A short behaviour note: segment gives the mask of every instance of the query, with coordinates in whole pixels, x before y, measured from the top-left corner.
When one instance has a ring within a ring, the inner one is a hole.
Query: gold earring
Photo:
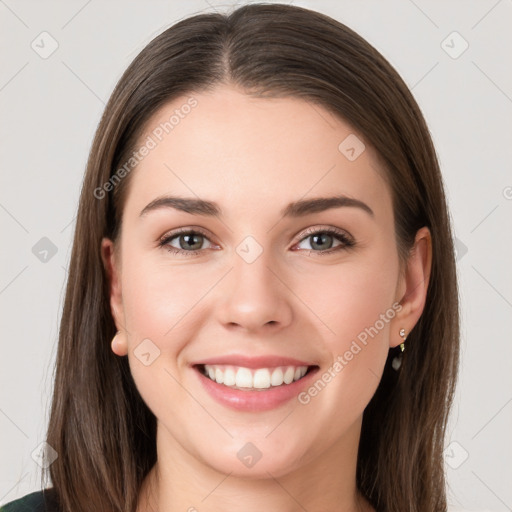
[[[403,353],[404,349],[404,343],[407,338],[406,333],[405,335],[405,330],[403,327],[401,330],[400,328],[399,335],[403,338],[403,342],[400,345],[401,350]]]
[[[403,357],[404,345],[404,343],[407,338],[404,327],[399,330],[399,335],[403,338],[403,342],[400,345],[401,352],[392,360],[392,368],[396,371],[398,371],[401,366]]]

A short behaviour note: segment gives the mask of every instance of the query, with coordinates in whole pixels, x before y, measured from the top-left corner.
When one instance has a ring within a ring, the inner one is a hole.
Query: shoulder
[[[54,488],[49,488],[39,491],[33,492],[6,504],[0,507],[0,512],[60,512],[56,500]]]

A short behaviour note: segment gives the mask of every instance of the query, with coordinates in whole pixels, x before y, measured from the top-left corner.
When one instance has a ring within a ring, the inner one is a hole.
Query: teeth
[[[250,370],[246,368],[239,368],[236,374],[236,387],[255,387],[251,384],[253,383],[253,378]],[[219,368],[215,371],[224,374]]]
[[[233,368],[227,368],[224,372],[224,384],[227,386],[234,386],[236,383],[236,374]]]
[[[291,383],[300,379],[306,374],[308,366],[289,366],[273,368],[263,368],[252,370],[248,368],[223,365],[204,365],[204,374],[218,383],[230,387],[248,389],[265,389]]]

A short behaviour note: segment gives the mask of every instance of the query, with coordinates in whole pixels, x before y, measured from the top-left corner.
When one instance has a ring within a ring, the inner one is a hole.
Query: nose
[[[217,316],[219,320],[226,328],[231,329],[237,328],[252,332],[265,331],[267,334],[269,329],[276,331],[286,327],[292,322],[293,312],[291,301],[293,294],[286,284],[286,279],[264,251],[255,261],[249,263],[237,254],[233,255],[233,268],[218,291],[216,306]]]

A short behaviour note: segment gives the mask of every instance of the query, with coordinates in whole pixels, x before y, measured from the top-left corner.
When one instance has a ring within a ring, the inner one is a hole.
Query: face
[[[111,292],[112,310],[123,341],[115,352],[127,356],[138,391],[157,418],[163,446],[218,471],[249,476],[280,475],[314,463],[326,453],[342,453],[357,444],[362,414],[378,385],[389,348],[401,342],[398,332],[404,320],[399,302],[406,288],[400,277],[391,196],[374,151],[352,127],[316,105],[297,98],[257,99],[225,85],[207,93],[185,95],[162,107],[150,121],[138,147],[153,145],[133,172],[123,212],[121,236],[114,254],[110,240],[103,240],[103,254],[112,271]],[[286,209],[290,203],[343,196],[356,202],[314,204]],[[212,202],[218,210],[214,216],[212,205],[188,205],[155,200],[170,196]],[[229,384],[214,383],[197,364],[207,362],[214,377]],[[165,124],[175,114],[172,130]],[[290,376],[300,380],[286,384]]]

